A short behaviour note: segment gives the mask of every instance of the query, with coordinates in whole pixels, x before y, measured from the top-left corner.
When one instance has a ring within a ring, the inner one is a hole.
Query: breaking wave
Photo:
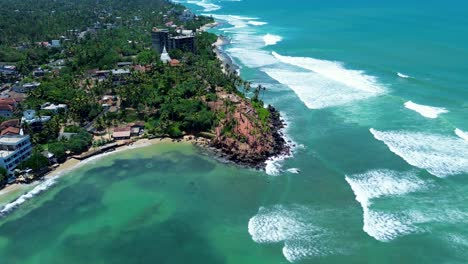
[[[447,109],[439,107],[435,107],[417,104],[411,101],[408,101],[403,105],[407,108],[414,111],[427,118],[435,119],[436,118],[441,114],[450,112]]]
[[[281,62],[303,68],[318,74],[328,79],[342,84],[354,89],[373,94],[379,94],[384,93],[386,89],[378,82],[376,77],[367,75],[363,71],[346,69],[342,63],[338,62],[314,59],[315,58],[282,56],[275,52],[272,52],[273,56]]]
[[[418,230],[407,217],[401,214],[396,214],[374,210],[372,208],[372,200],[380,197],[397,196],[402,195],[420,190],[425,187],[425,182],[412,173],[400,173],[395,171],[385,170],[374,170],[366,173],[346,176],[346,180],[355,194],[356,200],[360,203],[363,210],[363,217],[364,223],[363,230],[370,236],[380,241],[385,242],[392,240],[400,236],[415,232]]]
[[[380,95],[385,93],[385,88],[377,82],[376,78],[365,74],[361,71],[353,70],[349,70],[343,67],[341,63],[329,61],[319,60],[311,58],[293,57],[282,56],[275,52],[271,54],[280,62],[298,67],[304,70],[277,68],[264,68],[261,70],[277,81],[291,88],[308,108],[313,109],[318,109],[348,104],[354,101],[361,100]]]
[[[187,3],[192,4],[194,4],[204,8],[203,12],[210,12],[215,11],[221,9],[221,6],[215,4],[207,1],[206,0],[203,0],[199,1],[187,1]]]
[[[410,78],[411,77],[402,73],[398,72],[397,75],[397,76],[401,78],[406,79]]]
[[[44,191],[48,189],[56,183],[56,180],[57,176],[50,178],[42,182],[30,191],[22,195],[14,201],[5,205],[0,211],[0,216],[2,216],[9,213],[27,201],[31,199]]]
[[[285,113],[281,112],[281,115],[283,119],[285,126],[280,132],[287,143],[290,149],[290,153],[282,155],[275,156],[268,159],[265,163],[265,171],[268,175],[273,176],[277,176],[284,172],[283,168],[283,164],[286,159],[292,157],[296,151],[300,148],[303,148],[303,145],[297,145],[288,135],[287,130],[289,126],[289,122],[287,117]],[[299,169],[296,168],[287,170],[286,171],[297,174],[299,173]]]
[[[423,169],[436,176],[442,177],[464,173],[468,172],[468,142],[460,138],[441,135],[416,132],[397,131],[383,132],[371,128],[370,131],[376,139],[383,142],[394,153],[399,156],[411,165]]]
[[[289,262],[294,262],[305,258],[323,256],[339,253],[341,250],[330,244],[334,235],[326,228],[309,223],[310,219],[314,219],[313,215],[313,211],[303,206],[288,206],[276,205],[272,207],[261,207],[256,215],[249,220],[248,227],[249,233],[254,241],[258,243],[283,243],[283,248],[282,253]]]
[[[258,21],[250,20],[252,21],[248,21],[248,24],[255,26],[262,26],[268,24],[267,22]]]
[[[266,47],[267,46],[274,45],[281,41],[282,39],[282,37],[277,35],[267,34],[263,37],[263,39]]]
[[[468,132],[465,132],[457,128],[456,127],[455,131],[454,131],[457,136],[465,140],[466,141],[468,141]]]

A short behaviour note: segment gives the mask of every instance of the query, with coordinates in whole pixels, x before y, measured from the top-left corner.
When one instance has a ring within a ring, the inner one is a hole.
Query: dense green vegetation
[[[170,21],[185,29],[196,30],[205,24],[213,22],[213,18],[197,17],[188,21],[180,21],[179,16],[185,7],[162,0],[136,0],[132,1],[108,0],[94,1],[48,0],[32,1],[0,0],[0,61],[14,63],[23,75],[21,82],[39,81],[41,85],[29,93],[25,101],[21,103],[19,110],[35,109],[39,115],[51,115],[53,119],[44,124],[24,127],[36,146],[32,157],[21,164],[20,168],[30,168],[37,172],[49,164],[40,154],[45,149],[54,154],[59,161],[65,160],[68,155],[81,153],[92,145],[96,146],[108,141],[92,142],[93,138],[86,130],[103,131],[111,127],[140,120],[145,121],[147,134],[179,137],[187,133],[211,132],[234,107],[226,100],[226,111],[211,111],[206,102],[219,102],[218,94],[219,90],[244,97],[250,90],[250,84],[241,80],[236,74],[224,74],[212,49],[217,36],[206,32],[196,32],[196,53],[170,50],[171,57],[180,61],[178,66],[163,64],[151,46],[151,31],[153,27],[163,27],[166,22]],[[253,91],[252,105],[264,125],[268,122],[269,111],[263,108],[261,98],[262,86]],[[139,67],[129,67],[130,74],[118,78],[111,73],[97,77],[97,71],[117,69],[117,62],[130,62]],[[41,110],[41,105],[47,102],[67,104],[67,110],[56,113]],[[110,111],[102,106],[103,95],[115,97],[115,109]],[[60,39],[61,47],[54,48],[41,46],[36,43],[53,39]],[[58,141],[60,130],[77,134],[68,139]],[[227,123],[222,130],[228,136],[233,136],[232,130],[236,123]],[[44,77],[36,78],[32,73],[38,66],[47,72]]]

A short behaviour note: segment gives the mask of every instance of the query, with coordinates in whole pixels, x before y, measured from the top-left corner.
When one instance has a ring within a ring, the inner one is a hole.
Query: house
[[[51,116],[36,116],[36,111],[34,110],[27,110],[23,112],[23,116],[21,120],[22,123],[24,123],[32,125],[40,125],[47,122],[51,120]]]
[[[10,127],[19,128],[20,128],[20,120],[18,119],[13,119],[5,121],[0,124],[0,130],[3,130]]]
[[[45,150],[46,151],[41,152],[42,155],[48,159],[49,163],[49,164],[53,164],[57,163],[57,160],[54,154],[50,152]]]
[[[16,109],[17,104],[16,100],[15,100],[11,98],[0,98],[0,116],[3,117],[7,118],[12,117]]]
[[[39,46],[48,48],[52,45],[48,42],[37,42],[36,44]]]
[[[77,133],[65,132],[61,133],[59,133],[58,140],[70,140],[70,138],[71,138],[76,135],[77,135]]]
[[[12,90],[17,93],[27,93],[39,87],[40,85],[40,83],[38,82],[31,82],[33,83],[18,84],[13,87]]]
[[[185,9],[179,17],[179,21],[180,20],[184,22],[190,21],[194,19],[195,18],[195,14],[193,14],[190,10],[186,9]]]
[[[95,73],[98,79],[102,80],[104,79],[108,79],[106,78],[110,75],[110,71],[106,70],[102,70],[100,71],[96,71]]]
[[[180,66],[180,61],[176,59],[172,59],[170,62],[170,66],[172,67],[176,67]]]
[[[129,69],[119,68],[121,69],[115,69],[111,70],[112,74],[112,80],[114,85],[126,84],[126,79],[131,73]]]
[[[135,71],[144,73],[145,72],[151,69],[150,68],[149,66],[138,65],[135,65],[131,68]]]
[[[118,62],[117,65],[118,68],[127,67],[129,67],[133,65],[133,63],[131,62]]]
[[[7,169],[10,174],[12,173],[19,163],[29,158],[32,153],[32,145],[30,141],[30,137],[27,135],[4,135],[0,137],[0,167]]]
[[[132,123],[128,125],[130,127],[131,131],[131,136],[140,136],[143,131],[144,127],[145,127],[145,123],[141,121],[133,123]]]
[[[3,117],[7,118],[12,117],[15,110],[16,109],[12,106],[7,104],[0,104],[0,116]]]
[[[130,139],[131,135],[131,128],[129,127],[118,127],[113,130],[112,138],[115,140],[123,140]]]
[[[8,127],[6,128],[2,130],[1,129],[0,136],[7,135],[20,135],[21,131],[21,129],[20,128],[12,127]]]
[[[40,68],[37,69],[33,71],[33,76],[37,78],[39,78],[45,76],[45,71]]]
[[[60,40],[52,40],[51,43],[51,47],[55,48],[59,48],[61,47]]]
[[[61,104],[55,105],[57,104],[52,104],[49,102],[46,103],[41,106],[42,111],[43,110],[47,110],[52,112],[56,114],[60,111],[66,111],[67,109],[67,105],[65,104]]]
[[[16,68],[16,66],[10,65],[5,65],[0,67],[0,75],[11,77],[11,76],[15,76],[19,74]]]

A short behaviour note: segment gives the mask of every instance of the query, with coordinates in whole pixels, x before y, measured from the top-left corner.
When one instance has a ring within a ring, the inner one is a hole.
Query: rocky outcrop
[[[240,95],[230,94],[220,91],[218,94],[218,101],[208,103],[211,109],[223,115],[224,117],[216,128],[216,136],[211,142],[210,146],[224,159],[246,166],[260,169],[265,166],[265,161],[274,156],[288,154],[290,150],[285,140],[281,131],[284,127],[284,122],[281,120],[279,112],[272,106],[268,106],[267,110],[269,114],[267,120],[261,120],[259,114],[248,99],[242,98]]]

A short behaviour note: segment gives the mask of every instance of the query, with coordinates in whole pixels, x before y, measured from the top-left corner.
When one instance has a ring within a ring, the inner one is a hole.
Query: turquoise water
[[[223,23],[213,31],[230,37],[233,43],[223,48],[241,67],[240,73],[244,78],[267,87],[264,100],[275,105],[288,122],[287,135],[296,146],[293,157],[268,163],[266,174],[221,164],[199,153],[189,145],[161,145],[112,155],[85,166],[58,180],[54,187],[30,200],[0,220],[0,258],[7,263],[275,263],[466,263],[468,240],[468,74],[468,4],[461,1],[298,1],[268,1],[264,0],[214,1],[189,1],[188,5],[199,13],[210,14]]]

